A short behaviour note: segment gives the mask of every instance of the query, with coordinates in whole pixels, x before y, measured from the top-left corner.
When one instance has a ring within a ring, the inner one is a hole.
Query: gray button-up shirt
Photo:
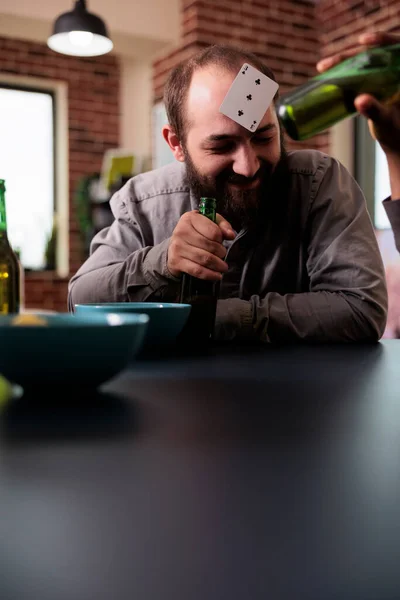
[[[302,150],[289,153],[288,162],[289,172],[281,193],[277,188],[273,198],[265,198],[271,210],[255,229],[241,231],[230,245],[226,258],[229,268],[222,281],[217,309],[216,334],[219,339],[256,339],[267,342],[305,341],[355,341],[378,340],[384,332],[387,310],[387,295],[383,265],[362,192],[351,176],[338,161],[317,151]],[[184,212],[198,208],[198,200],[190,193],[184,164],[176,162],[163,168],[134,177],[110,199],[115,220],[112,225],[96,235],[91,244],[91,255],[71,280],[69,287],[69,305],[72,310],[75,303],[176,300],[180,281],[170,275],[167,266],[167,255],[170,238],[179,219]]]

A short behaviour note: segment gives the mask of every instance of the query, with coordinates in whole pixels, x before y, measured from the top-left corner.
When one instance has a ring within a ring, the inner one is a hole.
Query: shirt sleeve
[[[68,306],[71,311],[76,303],[112,302],[162,300],[176,298],[179,280],[171,275],[167,267],[167,256],[169,237],[156,245],[148,245],[138,219],[134,221],[128,212],[127,203],[131,199],[125,186],[112,197],[111,206],[115,219],[111,226],[100,231],[92,240],[89,257],[70,281],[68,291]]]
[[[330,163],[326,170],[317,172],[313,184],[314,194],[310,201],[310,208],[308,217],[307,268],[309,283],[309,292],[283,295],[274,292],[267,293],[265,297],[253,296],[248,301],[239,298],[219,300],[217,309],[216,330],[217,339],[231,339],[238,338],[272,342],[306,341],[313,342],[376,341],[383,335],[387,314],[387,294],[383,264],[370,218],[367,212],[364,196],[355,181],[340,163],[330,158]]]
[[[392,228],[394,236],[396,247],[400,253],[400,199],[391,200],[389,198],[382,202],[384,207]]]

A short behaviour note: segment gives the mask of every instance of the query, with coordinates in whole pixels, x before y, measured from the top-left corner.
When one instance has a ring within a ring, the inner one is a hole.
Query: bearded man
[[[243,62],[248,63],[275,81],[272,71],[256,55],[231,47],[215,45],[205,49],[173,70],[165,87],[164,100],[169,122],[162,132],[177,161],[169,165],[134,177],[110,199],[115,220],[112,225],[96,235],[91,244],[91,255],[69,283],[69,305],[72,310],[75,303],[177,300],[183,272],[199,278],[221,282],[216,321],[216,338],[222,340],[253,340],[268,342],[311,341],[377,341],[383,333],[386,321],[387,303],[384,269],[363,194],[351,176],[338,161],[320,152],[311,150],[285,151],[282,133],[273,102],[268,106],[255,132],[250,131],[219,110]],[[197,212],[201,196],[215,197],[217,201],[217,224]]]

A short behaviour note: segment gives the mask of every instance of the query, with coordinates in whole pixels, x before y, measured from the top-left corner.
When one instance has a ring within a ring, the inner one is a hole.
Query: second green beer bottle
[[[390,46],[373,48],[346,60],[281,97],[277,105],[277,113],[289,136],[295,140],[304,140],[328,128],[343,119],[352,115],[356,112],[354,101],[357,96],[363,93],[371,94],[380,101],[391,101],[399,98],[400,92],[400,44]]]

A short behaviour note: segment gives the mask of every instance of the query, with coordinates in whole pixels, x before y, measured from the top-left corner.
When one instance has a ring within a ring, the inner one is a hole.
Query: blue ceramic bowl
[[[61,390],[68,385],[96,387],[118,373],[137,354],[142,344],[149,319],[145,314],[99,314],[89,313],[79,315],[65,314],[9,315],[0,317],[0,374],[4,375],[8,380],[27,388],[42,385],[59,385]]]
[[[75,304],[75,310],[77,314],[104,313],[111,312],[119,314],[140,313],[147,314],[150,319],[149,326],[146,335],[144,346],[147,349],[156,346],[163,346],[173,343],[187,321],[192,306],[188,304],[153,302],[123,302],[119,303],[85,304]]]

